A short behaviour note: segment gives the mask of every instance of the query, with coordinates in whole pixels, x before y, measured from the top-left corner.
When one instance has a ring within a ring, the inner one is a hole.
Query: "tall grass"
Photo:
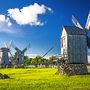
[[[6,68],[4,69],[0,69],[0,73],[9,75],[10,77],[10,79],[0,79],[0,90],[90,90],[90,74],[86,75],[78,75],[70,76],[64,75],[54,74],[58,71],[57,70],[56,68],[22,68],[18,69],[10,68]]]

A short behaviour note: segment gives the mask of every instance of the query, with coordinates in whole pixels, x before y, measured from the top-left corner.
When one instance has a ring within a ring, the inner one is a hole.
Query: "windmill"
[[[70,75],[77,74],[87,74],[88,72],[88,70],[86,64],[88,63],[87,58],[87,45],[90,50],[90,38],[88,36],[88,31],[90,27],[90,12],[89,12],[85,28],[84,29],[73,15],[72,18],[72,22],[73,22],[75,26],[64,26],[62,27],[61,40],[61,56],[59,60],[60,62],[60,64],[58,68],[58,72],[64,74],[70,74],[68,75],[72,74]],[[67,58],[66,59],[62,57],[65,55],[67,55]]]
[[[18,48],[12,43],[12,47],[16,50],[15,56],[16,60],[15,59],[15,64],[23,64],[24,66],[24,54],[27,49],[31,46],[30,44],[22,50],[22,51]]]
[[[0,65],[9,65],[10,64],[8,54],[9,52],[11,55],[10,49],[12,42],[11,40],[8,46],[4,41],[4,45],[5,47],[0,48]]]
[[[8,46],[4,41],[4,46],[9,49],[9,52],[12,57],[12,54],[10,50],[10,48],[12,44],[12,39],[9,44]]]
[[[88,31],[90,27],[90,12],[89,12],[86,24],[85,29],[83,29],[83,28],[74,16],[72,16],[72,21],[76,27],[78,27],[86,31],[86,34],[88,34]],[[87,35],[87,45],[90,50],[90,39]]]

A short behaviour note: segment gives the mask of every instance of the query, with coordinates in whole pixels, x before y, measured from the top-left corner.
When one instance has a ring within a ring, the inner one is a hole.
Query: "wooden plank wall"
[[[86,42],[86,36],[84,35],[68,35],[67,42],[68,40],[67,45],[68,43],[67,48],[69,58],[68,59],[68,63],[87,63],[87,55]]]
[[[65,30],[65,29],[62,30],[61,39],[61,54],[64,54],[64,51],[67,55],[67,34]],[[62,45],[63,45],[63,46],[62,47]]]

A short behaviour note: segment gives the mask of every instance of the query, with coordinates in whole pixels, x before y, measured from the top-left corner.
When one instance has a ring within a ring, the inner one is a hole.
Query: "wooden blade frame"
[[[72,14],[72,21],[75,26],[80,28],[83,29],[82,27],[74,16]]]
[[[86,24],[85,29],[88,31],[90,27],[90,10],[89,12]]]

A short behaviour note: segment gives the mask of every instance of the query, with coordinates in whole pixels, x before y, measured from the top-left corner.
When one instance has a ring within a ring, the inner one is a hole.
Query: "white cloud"
[[[9,21],[7,25],[10,26],[13,24]]]
[[[39,55],[37,54],[27,54],[24,56],[28,56],[30,58],[34,58]]]
[[[38,15],[41,15],[46,13],[46,11],[48,11],[52,12],[52,9],[50,7],[46,7],[46,6],[42,4],[43,5],[40,5],[36,3],[32,4],[34,5],[30,5],[22,8],[23,9],[16,8],[12,9],[8,9],[8,16],[9,16],[14,20],[20,25],[24,25],[28,24],[32,26],[32,25],[36,25],[37,26],[38,25],[43,26],[44,24],[44,22],[42,22],[38,19]]]
[[[48,10],[49,11],[53,13],[53,11],[50,7],[46,7]]]
[[[11,34],[13,35],[17,35],[20,34],[18,35],[22,34],[22,31],[18,29],[10,27],[4,25],[3,27],[0,27],[0,32],[5,33]]]
[[[18,30],[15,28],[11,27],[12,25],[12,23],[11,23],[9,18],[7,17],[5,17],[5,15],[0,14],[0,32],[4,33],[13,34],[18,34],[19,33],[20,35],[21,31],[22,30]]]
[[[14,33],[13,29],[12,31],[10,27],[12,24],[10,21],[9,17],[4,16],[6,15],[0,14],[0,32],[11,33],[9,34]]]
[[[12,30],[4,28],[2,28],[1,30],[0,28],[0,32],[10,33],[14,33]]]
[[[9,25],[9,28],[12,24],[9,19],[8,16],[5,21],[7,24],[8,27]]]
[[[0,14],[0,22],[5,22],[5,16]]]
[[[13,25],[12,24],[7,16],[6,18],[5,15],[1,14],[0,15],[0,28],[6,25],[9,26]]]

